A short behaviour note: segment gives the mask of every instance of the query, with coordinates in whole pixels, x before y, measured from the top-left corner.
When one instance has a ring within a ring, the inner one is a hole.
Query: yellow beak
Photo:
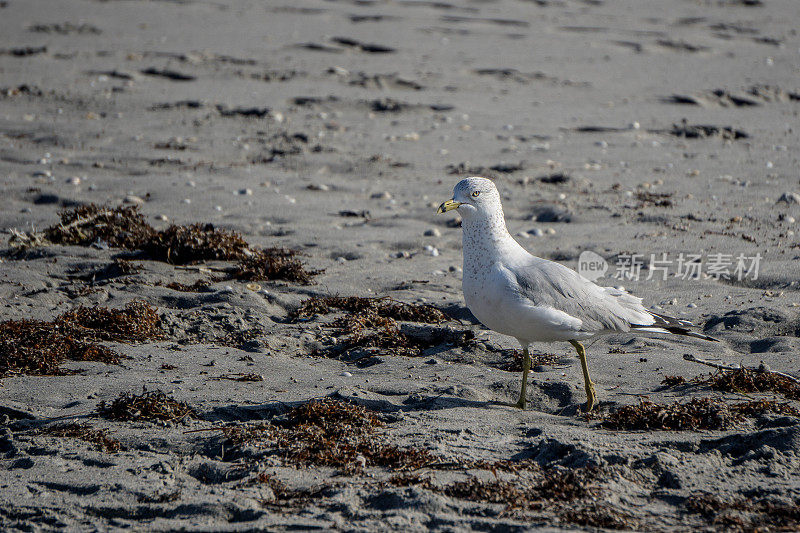
[[[461,202],[458,202],[453,199],[451,199],[444,202],[439,206],[437,210],[437,214],[441,214],[454,209],[458,208],[461,204]]]

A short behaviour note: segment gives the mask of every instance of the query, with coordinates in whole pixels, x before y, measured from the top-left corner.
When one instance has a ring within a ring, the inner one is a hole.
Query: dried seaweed
[[[263,381],[263,376],[259,374],[251,373],[237,373],[233,374],[226,374],[212,378],[210,379],[217,380],[228,380],[242,382],[259,382]]]
[[[240,280],[257,281],[274,280],[278,279],[306,284],[311,283],[313,276],[320,274],[320,270],[310,271],[306,270],[302,262],[296,258],[297,252],[279,248],[269,248],[260,250],[240,259],[234,270],[233,277]]]
[[[787,416],[800,417],[800,410],[787,402],[783,403],[770,400],[757,400],[752,401],[737,403],[730,406],[731,410],[742,415],[751,417],[769,413]]]
[[[476,336],[471,330],[457,331],[445,329],[438,331],[417,332],[418,334],[403,331],[394,319],[365,315],[358,315],[333,322],[331,325],[339,329],[339,336],[335,345],[315,350],[314,354],[328,357],[351,358],[353,353],[357,354],[356,361],[388,350],[394,355],[417,357],[423,355],[426,349],[446,343],[462,346],[469,346]]]
[[[670,388],[686,383],[686,379],[684,377],[675,375],[668,375],[664,377],[661,383],[665,388]]]
[[[243,259],[250,253],[248,244],[240,235],[234,232],[218,229],[211,224],[201,224],[197,223],[189,225],[172,225],[160,232],[156,232],[138,247],[144,250],[154,259],[172,264],[181,265],[206,260],[228,260],[235,261]]]
[[[390,477],[388,481],[391,485],[399,487],[415,486],[430,490],[436,489],[430,476],[421,474],[417,472],[400,472]]]
[[[129,393],[125,393],[115,399],[111,403],[101,402],[97,407],[98,414],[106,419],[125,421],[138,421],[145,420],[166,423],[181,422],[189,418],[199,418],[195,410],[186,403],[178,401],[161,391],[151,391],[136,395]]]
[[[601,472],[598,467],[589,466],[574,469],[554,468],[546,470],[532,469],[535,474],[532,480],[519,479],[512,482],[498,479],[487,481],[475,477],[437,489],[445,495],[471,501],[505,504],[509,509],[542,509],[550,506],[555,502],[572,502],[584,500],[596,496],[598,491],[594,484]]]
[[[781,374],[744,369],[717,371],[705,379],[699,380],[701,384],[709,385],[713,389],[726,392],[749,393],[777,392],[789,399],[800,400],[800,384]]]
[[[61,375],[69,373],[58,366],[66,360],[79,361],[96,361],[108,364],[119,364],[122,356],[110,349],[75,336],[73,328],[62,326],[56,323],[30,320],[0,322],[0,378],[17,374],[40,375]]]
[[[375,430],[384,426],[375,413],[362,407],[331,399],[323,399],[308,402],[290,410],[285,417],[278,418],[266,424],[225,426],[222,430],[229,444],[236,447],[251,444],[271,449],[278,455],[293,464],[333,466],[341,468],[345,473],[359,472],[366,466],[381,466],[396,470],[420,467],[433,461],[433,457],[427,450],[397,446],[387,441],[384,435]]]
[[[625,406],[613,412],[603,420],[602,425],[608,429],[623,430],[718,430],[733,427],[744,419],[741,414],[733,410],[725,403],[716,399],[706,398],[699,399],[695,398],[685,403],[677,402],[670,404],[658,404],[648,401],[641,401],[639,405],[631,406]]]
[[[51,242],[58,244],[66,244],[88,246],[98,241],[102,242],[111,247],[129,250],[139,249],[154,236],[155,230],[145,221],[144,217],[138,210],[138,206],[121,206],[114,208],[90,204],[60,213],[61,220],[59,224],[49,227],[44,230],[45,237]]]
[[[456,331],[445,329],[438,331],[413,331],[400,327],[396,320],[425,323],[438,324],[449,319],[444,313],[432,306],[402,303],[389,298],[335,297],[317,297],[306,300],[292,313],[295,320],[309,318],[317,315],[330,313],[337,309],[345,311],[346,314],[327,324],[339,331],[334,345],[315,350],[314,354],[329,357],[350,356],[354,351],[359,350],[358,359],[369,357],[376,352],[390,350],[394,355],[411,356],[420,356],[425,349],[444,343],[451,343],[466,346],[474,339],[474,333],[468,330]]]
[[[108,436],[105,431],[92,428],[89,424],[68,423],[64,424],[46,427],[35,431],[33,435],[42,435],[63,438],[75,438],[93,444],[101,451],[108,453],[115,453],[123,449],[120,442]]]
[[[374,312],[377,316],[391,318],[396,320],[437,324],[451,319],[438,309],[430,305],[410,304],[396,301],[388,297],[380,298],[328,296],[330,297],[314,297],[304,301],[301,305],[292,315],[296,318],[309,318],[315,315],[331,313],[333,309],[339,309],[350,313],[363,314]]]
[[[795,501],[791,503],[776,502],[765,499],[757,500],[750,498],[735,498],[728,501],[721,500],[717,496],[707,493],[700,493],[688,497],[684,503],[684,507],[688,513],[701,515],[713,525],[723,528],[727,531],[742,532],[797,531],[800,527],[800,501]]]
[[[667,207],[673,207],[673,202],[670,198],[672,197],[672,193],[655,193],[644,191],[638,191],[635,196],[640,203],[640,207],[644,206]]]
[[[124,309],[112,309],[104,307],[88,307],[82,306],[62,314],[56,319],[56,325],[75,335],[80,335],[83,340],[126,342],[144,342],[162,337],[159,318],[157,309],[140,300],[129,303]]]
[[[137,206],[120,206],[114,208],[90,204],[60,213],[60,223],[47,228],[41,233],[30,233],[14,232],[10,244],[23,248],[51,243],[87,246],[98,243],[106,246],[132,251],[144,251],[154,260],[180,265],[210,260],[237,261],[232,277],[236,279],[256,281],[265,280],[285,280],[308,284],[320,271],[307,271],[301,261],[296,258],[297,252],[278,248],[254,249],[236,232],[216,228],[211,224],[171,225],[161,232],[148,224]]]
[[[473,477],[465,481],[456,482],[441,489],[442,493],[450,497],[471,501],[490,503],[501,503],[512,509],[528,509],[537,508],[534,504],[536,499],[531,497],[528,486],[518,481],[512,481],[496,480],[486,481]]]
[[[508,350],[511,355],[511,359],[506,361],[499,365],[499,369],[511,372],[521,372],[523,369],[523,352],[520,350]],[[532,368],[538,365],[551,365],[555,363],[559,360],[559,356],[552,354],[531,354],[531,366]]]
[[[719,137],[726,140],[733,140],[746,139],[751,136],[745,131],[728,126],[704,125],[689,125],[685,120],[680,124],[674,124],[671,130],[656,130],[657,133],[666,133],[679,138],[694,139],[712,137]]]

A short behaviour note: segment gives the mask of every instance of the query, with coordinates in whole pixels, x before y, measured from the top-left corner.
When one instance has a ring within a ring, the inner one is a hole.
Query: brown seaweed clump
[[[389,350],[395,355],[416,357],[421,355],[425,349],[444,343],[456,344],[466,346],[474,339],[474,333],[468,330],[459,332],[447,329],[417,328],[413,330],[400,327],[397,320],[422,323],[438,324],[449,319],[444,313],[432,306],[402,303],[386,298],[344,297],[335,296],[331,297],[316,297],[306,300],[293,314],[294,319],[302,319],[333,312],[336,308],[346,313],[328,324],[339,332],[335,344],[315,351],[315,354],[331,357],[349,356],[354,351],[359,350],[358,359],[370,357],[376,352]]]
[[[309,318],[315,315],[331,313],[334,308],[353,314],[366,315],[373,315],[403,321],[437,324],[451,320],[448,316],[438,309],[430,305],[410,304],[396,301],[388,297],[380,298],[328,296],[330,297],[314,297],[304,301],[299,308],[292,314],[296,318]]]
[[[101,402],[97,407],[98,414],[107,419],[123,421],[139,421],[143,420],[170,423],[182,422],[189,418],[199,418],[195,410],[187,404],[176,400],[162,391],[152,391],[137,395],[130,393],[125,393],[115,399],[111,403]]]
[[[144,217],[138,210],[138,206],[121,206],[114,208],[90,204],[60,213],[61,220],[59,224],[49,227],[44,230],[45,237],[52,243],[84,246],[88,246],[99,240],[106,243],[109,247],[131,250],[139,249],[154,236],[155,230],[145,221]]]
[[[733,427],[743,419],[742,415],[733,410],[725,403],[715,399],[707,398],[698,399],[696,398],[684,403],[678,402],[670,404],[658,404],[648,401],[641,401],[639,405],[625,406],[613,412],[603,420],[602,425],[607,428],[617,430],[714,430],[727,429]]]
[[[744,368],[733,370],[724,370],[713,374],[700,383],[710,385],[715,390],[727,392],[746,393],[754,393],[777,392],[789,399],[800,400],[800,384],[786,376],[771,372],[764,372]]]
[[[259,382],[263,381],[263,376],[259,374],[253,373],[236,373],[232,374],[226,374],[216,377],[210,379],[217,380],[226,380],[242,382]]]
[[[543,469],[532,463],[525,463],[523,470],[527,476],[510,480],[496,478],[487,480],[476,477],[442,486],[435,484],[431,477],[417,472],[403,472],[396,474],[389,479],[390,484],[398,487],[415,486],[451,497],[474,502],[502,504],[506,507],[505,512],[519,513],[527,511],[556,512],[563,522],[573,524],[610,529],[632,529],[637,525],[630,516],[607,505],[594,503],[601,491],[596,482],[600,480],[605,471],[592,465],[573,469],[558,468]],[[482,468],[474,463],[468,468]],[[507,471],[520,471],[516,469]]]
[[[124,309],[112,309],[104,307],[80,307],[61,314],[52,322],[33,320],[7,321],[0,323],[0,376],[19,374],[42,375],[58,375],[66,373],[58,368],[66,360],[79,361],[97,361],[109,364],[119,364],[123,357],[112,349],[96,344],[97,341],[142,342],[161,337],[160,321],[156,309],[143,302],[130,302]]]
[[[523,354],[521,350],[508,350],[511,356],[510,360],[507,359],[503,361],[499,367],[502,370],[510,372],[521,372],[523,368]],[[551,365],[555,363],[559,360],[559,356],[552,354],[531,354],[531,366],[534,367],[538,365]]]
[[[554,468],[545,470],[533,469],[528,472],[535,474],[531,479],[519,478],[513,481],[495,479],[486,481],[476,477],[434,489],[448,496],[471,501],[505,504],[508,509],[541,510],[552,508],[553,504],[582,501],[595,497],[599,493],[595,483],[600,478],[601,470],[593,465],[574,469]]]
[[[296,258],[297,252],[278,248],[254,249],[236,232],[219,229],[210,224],[171,225],[164,230],[157,230],[148,224],[137,206],[120,206],[114,208],[90,204],[60,213],[60,223],[47,228],[41,233],[29,234],[15,233],[14,238],[17,245],[24,247],[44,244],[43,239],[52,243],[88,246],[100,241],[111,247],[131,251],[144,251],[154,260],[180,265],[210,260],[234,261],[238,263],[232,270],[232,278],[254,281],[273,280],[292,281],[307,284],[322,271],[307,271],[301,261]]]
[[[686,383],[686,379],[682,376],[672,375],[663,376],[664,378],[661,383],[665,388],[670,388]]]
[[[233,272],[233,277],[240,280],[255,281],[279,280],[291,281],[306,284],[311,284],[313,276],[318,275],[322,271],[307,271],[300,260],[296,258],[297,251],[278,248],[269,248],[258,250],[247,256],[240,259]]]
[[[684,403],[678,402],[670,404],[658,404],[648,401],[642,401],[637,406],[625,406],[613,412],[602,421],[602,426],[613,430],[721,430],[733,428],[746,418],[769,413],[790,416],[800,417],[800,410],[789,404],[768,400],[761,400],[727,404],[720,400],[709,398],[696,398]]]
[[[436,488],[430,475],[421,474],[418,472],[400,472],[390,477],[388,481],[391,485],[398,487],[403,487],[414,486],[430,490],[435,490]]]
[[[536,499],[531,496],[528,491],[530,487],[518,481],[493,480],[487,481],[475,477],[473,477],[465,481],[456,482],[441,489],[442,493],[448,496],[464,500],[488,503],[499,503],[513,509],[542,509],[541,505],[535,505]]]
[[[701,515],[713,525],[726,531],[743,532],[798,531],[800,527],[800,501],[795,501],[791,503],[781,502],[775,502],[765,499],[756,500],[751,498],[736,498],[726,501],[708,493],[702,493],[689,496],[683,504],[688,513]]]
[[[34,431],[34,435],[41,435],[53,437],[78,439],[92,444],[101,451],[108,453],[115,453],[123,449],[120,442],[108,436],[105,431],[92,428],[89,424],[68,423],[66,424],[51,426]]]
[[[743,415],[751,417],[769,413],[787,416],[800,417],[800,410],[786,402],[783,403],[771,400],[756,400],[738,403],[731,405],[731,409],[735,412]]]
[[[375,413],[360,406],[332,399],[323,399],[308,402],[290,410],[286,416],[268,423],[252,426],[238,425],[222,428],[229,444],[236,446],[251,444],[274,449],[275,453],[294,464],[340,467],[345,473],[358,472],[369,466],[381,466],[396,470],[416,468],[432,462],[434,458],[427,450],[401,447],[387,442],[385,437],[375,431],[384,425]]]
[[[189,225],[171,225],[163,231],[156,232],[138,247],[144,250],[154,259],[172,264],[180,265],[205,260],[239,260],[245,258],[249,252],[249,245],[240,235],[235,232],[217,229],[211,224],[201,224],[197,223]]]
[[[126,305],[125,309],[112,309],[104,307],[88,307],[82,306],[62,314],[56,319],[56,323],[68,330],[80,335],[86,339],[122,342],[143,342],[162,337],[157,309],[144,302],[134,301]]]
[[[0,322],[0,378],[18,374],[39,375],[62,375],[69,372],[60,369],[59,365],[68,360],[75,361],[96,361],[108,364],[119,364],[122,356],[108,348],[85,340],[71,328],[56,323],[33,320],[20,320]]]

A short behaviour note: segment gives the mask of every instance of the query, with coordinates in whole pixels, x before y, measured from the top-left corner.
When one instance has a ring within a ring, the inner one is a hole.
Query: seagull
[[[440,205],[437,214],[457,209],[462,219],[463,237],[463,294],[467,307],[482,324],[494,331],[516,338],[523,350],[523,369],[521,390],[518,402],[510,405],[525,409],[527,380],[531,364],[529,345],[533,342],[569,342],[576,350],[582,369],[587,398],[586,411],[591,411],[596,401],[595,387],[590,377],[583,341],[605,334],[634,331],[638,332],[680,335],[718,342],[713,338],[692,331],[690,322],[652,312],[642,305],[642,299],[616,288],[599,286],[564,265],[535,256],[526,251],[508,232],[498,190],[491,180],[480,177],[470,177],[460,181],[454,188],[454,196]]]

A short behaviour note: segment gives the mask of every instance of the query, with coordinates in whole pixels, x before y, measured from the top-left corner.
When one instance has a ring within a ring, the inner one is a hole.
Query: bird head
[[[481,177],[469,177],[458,182],[454,188],[453,198],[442,203],[437,210],[437,215],[455,209],[457,209],[462,218],[466,220],[477,217],[490,217],[495,214],[502,211],[500,196],[495,184],[491,180]]]

